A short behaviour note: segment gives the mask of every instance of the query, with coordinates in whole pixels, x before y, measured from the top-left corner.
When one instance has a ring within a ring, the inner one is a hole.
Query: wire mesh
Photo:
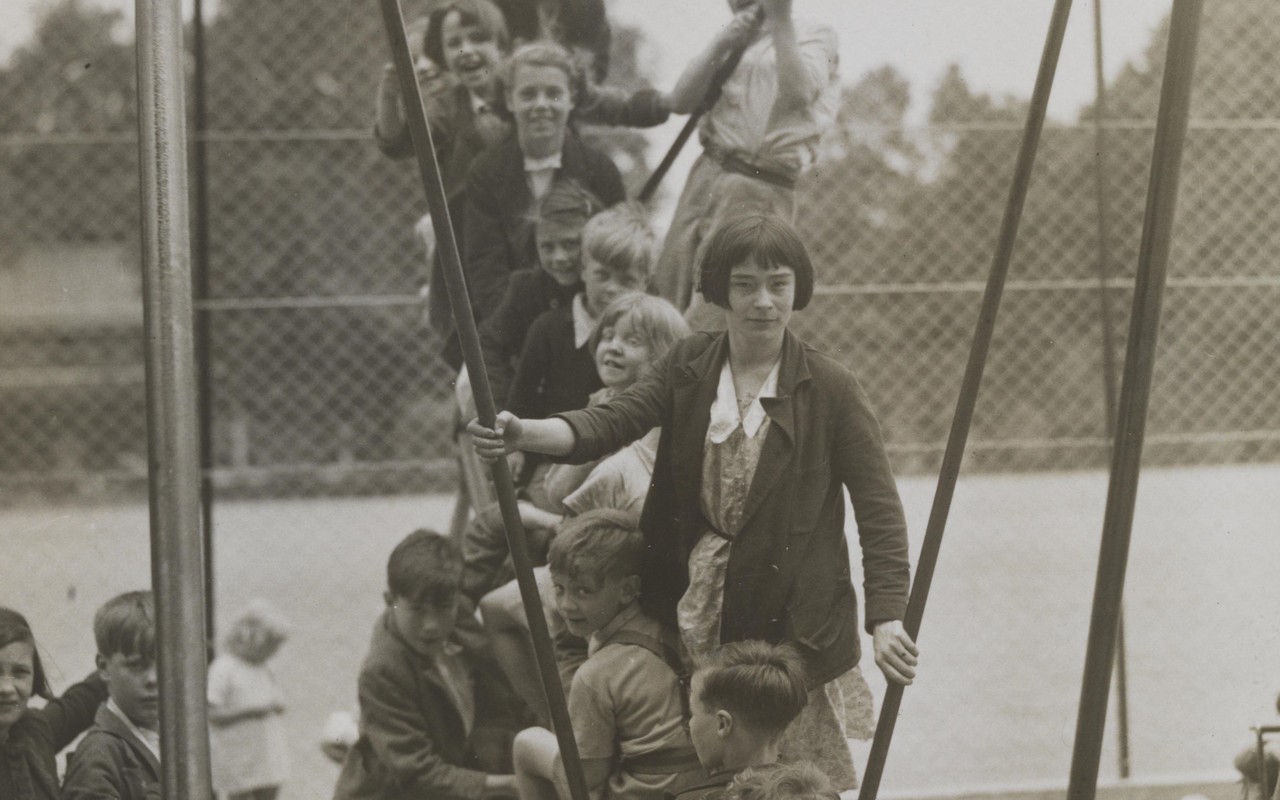
[[[194,134],[207,153],[208,296],[197,306],[210,323],[213,476],[223,496],[397,493],[454,485],[452,373],[440,358],[418,294],[429,273],[412,230],[424,207],[413,164],[383,158],[370,141],[372,93],[386,50],[375,16],[341,3],[224,3],[206,25],[208,130]],[[55,7],[37,38],[0,71],[0,176],[0,498],[138,495],[146,479],[132,51],[113,12],[69,2]],[[905,123],[901,78],[888,67],[848,83],[837,127],[824,139],[822,160],[801,184],[799,223],[820,269],[820,293],[795,324],[802,335],[853,367],[872,396],[899,472],[930,472],[941,455],[1020,136],[1022,104],[975,95],[954,72],[934,92],[928,125]],[[1211,8],[1206,19],[1148,438],[1150,463],[1208,463],[1280,459],[1276,345],[1280,340],[1280,202],[1280,71],[1263,68],[1280,49],[1280,12],[1262,0]],[[1106,463],[1093,131],[1088,108],[1078,123],[1049,126],[1044,135],[972,436],[970,468],[988,471],[1097,467]],[[1127,66],[1108,88],[1109,241],[1106,292],[1123,331],[1138,250],[1163,46],[1160,30],[1145,57]],[[593,131],[637,183],[643,176],[644,141],[633,134]]]

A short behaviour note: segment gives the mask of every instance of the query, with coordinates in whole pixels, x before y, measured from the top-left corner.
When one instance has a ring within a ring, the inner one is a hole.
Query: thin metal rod
[[[198,366],[198,386],[199,436],[202,472],[201,486],[201,519],[204,551],[206,606],[206,630],[210,637],[209,649],[212,653],[215,628],[214,495],[213,469],[214,465],[213,438],[211,316],[199,306],[210,297],[209,250],[209,216],[207,160],[207,143],[202,135],[207,126],[207,80],[203,0],[194,0],[192,49],[194,64],[193,87],[193,112],[192,183],[194,283],[196,362]]]
[[[1111,268],[1111,261],[1108,223],[1110,208],[1107,186],[1108,169],[1107,154],[1107,139],[1104,126],[1107,110],[1103,51],[1102,0],[1093,0],[1093,18],[1096,104],[1094,118],[1095,158],[1095,190],[1098,252],[1098,295],[1101,335],[1105,430],[1108,440],[1114,439],[1117,387],[1114,342],[1114,323],[1108,284]],[[1115,672],[1115,686],[1117,705],[1118,770],[1121,778],[1130,777],[1130,746],[1127,683],[1127,662],[1122,607],[1117,632]]]
[[[1071,6],[1071,0],[1056,0],[1047,33],[995,252],[943,460],[939,479],[908,604],[904,626],[910,636],[917,638],[967,441],[1020,221],[1028,189]],[[890,682],[883,701],[872,746],[859,795],[859,800],[874,800],[877,794],[903,695],[903,686]]]
[[[637,197],[640,202],[645,203],[651,200],[661,182],[669,171],[681,151],[695,130],[701,118],[720,98],[724,85],[737,68],[750,42],[747,42],[733,51],[712,77],[706,92],[696,108],[691,113],[681,130],[661,161],[646,181]],[[762,23],[763,17],[757,11],[756,26]]]
[[[152,578],[157,608],[157,637],[162,763],[162,794],[166,797],[199,800],[211,797],[206,704],[206,648],[204,601],[204,570],[199,520],[200,472],[193,331],[191,258],[189,225],[181,4],[162,0],[137,0],[136,9],[146,366]]]
[[[1173,230],[1183,149],[1186,135],[1195,58],[1203,0],[1174,0],[1135,288],[1119,404],[1119,412],[1104,521],[1067,800],[1092,800],[1096,795],[1099,764],[1134,513],[1169,251]]]
[[[408,124],[437,239],[443,274],[475,400],[480,423],[493,427],[497,411],[484,362],[461,261],[422,97],[418,85],[399,0],[379,0],[399,81]],[[557,738],[572,800],[588,800],[588,791],[540,597],[534,577],[527,539],[520,518],[513,482],[505,459],[497,459],[491,468],[515,573],[531,634],[537,665]]]

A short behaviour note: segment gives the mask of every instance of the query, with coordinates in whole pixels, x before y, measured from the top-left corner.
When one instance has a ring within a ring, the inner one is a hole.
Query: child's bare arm
[[[792,0],[762,0],[766,27],[773,41],[776,55],[777,75],[777,92],[771,114],[772,121],[806,109],[812,100],[815,89],[805,68],[791,13]]]
[[[705,49],[694,57],[685,68],[668,98],[668,105],[674,113],[687,114],[693,112],[705,96],[716,71],[733,50],[746,44],[756,31],[756,11],[748,10],[739,13],[716,35]]]
[[[225,727],[246,720],[267,717],[284,711],[284,707],[278,703],[268,706],[238,709],[222,709],[211,705],[208,710],[208,719],[211,725],[218,727]]]

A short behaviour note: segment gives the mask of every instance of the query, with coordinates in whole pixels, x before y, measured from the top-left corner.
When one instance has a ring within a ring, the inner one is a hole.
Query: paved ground
[[[906,696],[883,784],[884,795],[906,796],[965,787],[1065,781],[1070,760],[1106,481],[1101,472],[971,477],[960,482],[922,633],[922,675]],[[1280,466],[1152,470],[1143,475],[1126,593],[1133,769],[1136,776],[1229,772],[1232,754],[1248,743],[1247,725],[1270,714],[1280,685],[1280,557]],[[219,607],[227,612],[260,595],[283,608],[295,623],[294,635],[274,664],[289,696],[294,772],[284,800],[327,797],[336,773],[315,747],[319,732],[329,712],[354,706],[354,677],[379,606],[385,557],[397,539],[417,525],[447,527],[451,500],[434,497],[226,504],[218,508],[216,557]],[[21,608],[32,619],[56,685],[62,688],[92,667],[91,613],[108,596],[150,581],[145,507],[30,508],[0,514],[6,545],[0,579],[0,603]],[[901,486],[917,547],[932,498],[932,479],[903,479]],[[1115,774],[1114,736],[1109,731],[1101,768],[1104,778]],[[855,743],[855,752],[865,759],[866,743]],[[872,674],[873,688],[879,697],[883,683]]]

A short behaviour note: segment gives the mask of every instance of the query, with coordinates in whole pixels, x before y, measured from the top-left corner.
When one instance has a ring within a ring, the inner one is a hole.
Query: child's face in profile
[[[633,273],[620,274],[594,259],[589,252],[583,251],[581,255],[582,269],[582,278],[584,285],[584,298],[586,309],[592,316],[599,316],[611,302],[624,294],[643,290],[643,282]]]
[[[457,608],[456,597],[448,604],[440,605],[425,601],[415,601],[388,593],[385,598],[390,610],[393,624],[396,630],[417,653],[433,657],[441,654],[455,627]]]
[[[29,642],[15,641],[0,648],[0,734],[5,733],[25,712],[30,697],[33,692],[35,678],[34,659],[34,646]]]
[[[724,768],[724,738],[722,732],[722,720],[715,710],[707,706],[701,698],[704,673],[699,671],[693,674],[690,685],[689,697],[690,717],[688,724],[690,738],[702,766],[709,771],[714,771]]]
[[[632,324],[632,315],[625,314],[611,325],[602,328],[595,356],[598,374],[606,387],[616,390],[622,390],[633,384],[652,359],[652,354],[645,340]]]
[[[547,157],[559,151],[562,145],[564,132],[573,104],[568,75],[560,67],[532,64],[524,64],[514,69],[513,84],[508,91],[507,104],[515,118],[521,144],[526,156]]]
[[[569,576],[552,570],[551,574],[556,605],[570,632],[579,637],[586,638],[605,627],[618,613],[637,598],[638,576],[615,577],[611,576]]]
[[[96,658],[99,673],[106,683],[111,697],[130,721],[139,728],[154,730],[158,729],[159,706],[158,684],[154,656],[118,653],[107,656],[100,654]]]
[[[586,220],[575,221],[570,223],[553,219],[539,220],[536,226],[535,235],[540,265],[560,286],[571,286],[580,281],[582,273],[581,248],[581,231]]]

